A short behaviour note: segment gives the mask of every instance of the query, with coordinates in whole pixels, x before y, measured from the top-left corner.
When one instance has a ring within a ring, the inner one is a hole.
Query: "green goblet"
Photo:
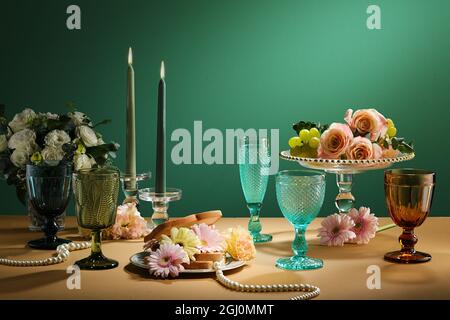
[[[114,268],[118,266],[118,262],[114,260],[106,258],[103,254],[101,248],[101,236],[102,230],[108,228],[114,224],[116,217],[116,210],[120,181],[120,172],[115,168],[98,168],[81,170],[73,174],[73,187],[75,198],[77,218],[80,227],[92,230],[92,236],[91,255],[84,259],[80,260],[75,263],[80,269],[97,270]]]

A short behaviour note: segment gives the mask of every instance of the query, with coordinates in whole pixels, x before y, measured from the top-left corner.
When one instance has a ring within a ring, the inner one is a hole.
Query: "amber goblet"
[[[389,213],[395,224],[404,229],[399,238],[402,250],[386,253],[384,259],[391,262],[402,263],[419,263],[426,262],[431,260],[431,255],[421,252],[415,250],[415,246],[418,240],[414,233],[414,229],[422,224],[429,214],[434,192],[435,178],[435,173],[430,171],[417,169],[395,169],[386,171],[384,176],[385,198]]]

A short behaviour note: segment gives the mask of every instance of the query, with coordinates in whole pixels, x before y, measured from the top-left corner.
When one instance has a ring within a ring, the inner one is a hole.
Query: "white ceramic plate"
[[[141,252],[134,255],[130,258],[130,262],[135,266],[140,267],[138,268],[148,269],[149,267],[145,262],[144,258],[150,254],[147,252]],[[222,263],[222,271],[232,270],[240,267],[246,264],[244,261],[238,261],[234,260],[229,257],[227,257]],[[216,271],[212,269],[188,269],[190,270],[185,270],[180,273],[211,273]]]

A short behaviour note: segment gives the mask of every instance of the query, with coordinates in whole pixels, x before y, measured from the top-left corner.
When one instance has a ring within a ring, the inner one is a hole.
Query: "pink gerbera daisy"
[[[224,239],[222,235],[212,226],[208,226],[207,224],[203,223],[201,224],[197,224],[192,226],[192,230],[196,235],[199,239],[201,244],[197,248],[202,252],[212,252],[223,251],[224,247]]]
[[[160,245],[159,249],[151,253],[150,256],[146,257],[146,260],[149,266],[149,272],[155,276],[165,278],[169,276],[175,277],[179,275],[179,272],[184,271],[183,263],[189,263],[189,259],[186,253],[180,245],[168,243],[165,243]]]
[[[355,225],[352,219],[348,215],[342,214],[333,214],[324,219],[321,224],[323,228],[320,228],[318,236],[321,238],[320,241],[322,245],[335,246],[343,246],[345,242],[355,238],[355,233],[351,230]]]
[[[378,219],[375,215],[370,213],[370,208],[360,207],[360,209],[358,210],[354,208],[351,209],[348,214],[353,220],[355,224],[351,230],[355,233],[356,236],[351,242],[359,244],[367,244],[371,239],[375,237],[378,225]]]

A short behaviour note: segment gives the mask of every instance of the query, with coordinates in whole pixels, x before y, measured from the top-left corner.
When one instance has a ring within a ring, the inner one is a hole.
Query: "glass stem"
[[[305,256],[305,255],[308,250],[308,245],[305,237],[306,227],[307,226],[296,226],[295,229],[295,238],[292,244],[292,249],[296,256],[301,257]]]
[[[351,192],[352,188],[352,174],[336,174],[337,185],[339,189],[339,193],[336,197],[335,204],[340,213],[347,213],[354,207],[355,199]]]
[[[250,212],[250,219],[248,225],[248,229],[252,235],[253,236],[259,235],[262,229],[261,223],[259,218],[260,216],[260,212],[262,205],[261,203],[252,203],[247,205]]]
[[[152,203],[153,213],[151,219],[153,224],[156,226],[166,222],[169,220],[169,216],[167,212],[169,206],[169,202],[163,201],[155,201],[153,202]]]
[[[46,237],[46,241],[50,243],[56,241],[56,234],[58,230],[58,226],[56,223],[55,219],[52,217],[50,218],[46,218],[46,222],[43,229],[44,232]]]
[[[93,230],[91,233],[91,255],[102,255],[101,244],[101,238],[102,234],[101,230]]]
[[[414,254],[415,252],[415,246],[418,241],[417,237],[414,233],[414,229],[412,228],[404,228],[402,233],[399,238],[399,241],[402,247],[401,252],[403,253]]]

